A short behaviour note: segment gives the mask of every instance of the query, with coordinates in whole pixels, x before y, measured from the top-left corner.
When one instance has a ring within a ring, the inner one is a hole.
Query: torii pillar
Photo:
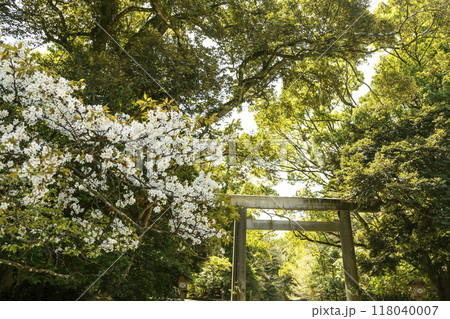
[[[358,282],[358,272],[356,263],[356,259],[353,240],[350,213],[349,211],[339,211],[340,227],[340,233],[341,247],[343,262],[343,266],[345,278],[346,297],[348,301],[360,301],[360,290]]]
[[[247,227],[246,223],[247,219],[247,211],[246,207],[240,207],[239,210],[240,219],[234,222],[234,230],[233,253],[233,263],[232,282],[232,286],[231,301],[245,301],[246,297],[246,233]]]

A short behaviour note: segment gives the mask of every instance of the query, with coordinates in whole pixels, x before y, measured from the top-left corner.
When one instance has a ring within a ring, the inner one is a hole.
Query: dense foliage
[[[405,30],[418,30],[417,34],[405,32],[400,40],[405,43],[415,40],[414,44],[381,59],[373,84],[373,94],[369,94],[359,107],[349,112],[343,128],[347,142],[342,151],[340,165],[334,184],[338,186],[339,194],[363,204],[368,200],[382,203],[382,215],[364,228],[366,245],[370,248],[369,258],[362,264],[374,273],[383,273],[387,268],[394,269],[405,262],[421,273],[431,282],[442,300],[450,299],[449,281],[450,253],[450,239],[448,230],[450,226],[450,156],[450,108],[449,104],[450,92],[448,71],[450,58],[446,36],[448,26],[435,5],[406,25]],[[433,33],[427,33],[432,27]]]
[[[352,213],[363,299],[410,299],[409,283],[420,278],[427,284],[427,299],[450,300],[449,175],[449,89],[448,2],[444,0],[393,0],[382,3],[371,13],[368,0],[319,1],[305,0],[210,1],[198,0],[75,0],[7,0],[0,2],[0,16],[3,35],[0,57],[0,292],[1,299],[75,299],[89,287],[85,299],[154,300],[178,298],[177,277],[183,273],[191,277],[189,297],[206,300],[230,299],[232,245],[229,236],[236,213],[219,194],[276,194],[271,187],[285,177],[304,186],[297,196],[341,197],[362,206],[380,206],[380,214]],[[247,247],[248,300],[344,300],[339,233],[298,233],[281,236],[261,231],[249,231]],[[258,125],[257,135],[242,134],[230,141],[240,122],[221,130],[212,124],[248,103]],[[371,84],[365,81],[359,66],[374,52],[383,52]],[[29,46],[3,44],[25,38],[33,45],[47,45],[45,54],[33,54]],[[331,214],[303,212],[299,217],[327,221],[335,219]],[[369,86],[369,92],[357,102],[353,94],[360,86]],[[298,218],[280,211],[284,218]]]
[[[394,1],[380,6],[377,14],[401,25],[397,35],[396,44],[388,49],[377,66],[370,92],[357,103],[345,95],[362,79],[350,64],[340,69],[339,62],[331,59],[324,59],[313,66],[324,77],[300,78],[294,90],[286,91],[279,100],[261,102],[259,106],[260,139],[282,139],[286,141],[281,152],[275,143],[269,143],[261,154],[269,161],[267,165],[269,174],[280,169],[289,171],[289,178],[295,181],[305,181],[310,188],[321,186],[323,195],[344,198],[363,206],[381,205],[381,215],[355,214],[359,259],[362,271],[371,276],[394,275],[407,269],[428,283],[435,297],[446,300],[450,298],[447,283],[449,279],[449,166],[449,94],[448,71],[449,62],[447,34],[448,30],[448,5],[443,1],[419,2]],[[315,240],[333,245],[339,245],[338,236],[330,235],[315,239],[300,233],[302,239]],[[284,158],[276,157],[277,153],[282,153]],[[338,86],[341,80],[344,86]]]
[[[185,112],[191,112],[224,115],[245,102],[252,103],[256,97],[273,95],[273,82],[278,78],[295,78],[301,64],[306,64],[322,55],[353,61],[364,56],[370,50],[367,46],[388,37],[392,28],[388,21],[378,19],[367,10],[368,1],[323,1],[299,0],[281,1],[271,0],[257,1],[153,0],[149,1],[97,0],[86,1],[8,0],[0,3],[0,16],[3,20],[3,29],[13,36],[32,35],[37,42],[52,43],[52,52],[45,63],[65,77],[73,80],[86,79],[86,101],[91,104],[108,104],[113,111],[124,111],[130,107],[130,100],[141,98],[144,92],[154,99],[173,98]],[[348,29],[349,23],[354,22],[353,27]],[[139,112],[134,108],[127,112]],[[336,45],[328,47],[338,39]]]

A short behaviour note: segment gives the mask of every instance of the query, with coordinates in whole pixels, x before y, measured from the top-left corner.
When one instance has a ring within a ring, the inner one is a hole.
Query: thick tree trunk
[[[110,35],[113,36],[111,33],[113,28],[114,28],[113,23],[114,19],[118,12],[118,5],[116,0],[113,1],[109,0],[101,0],[95,9],[96,13],[97,11],[96,24],[92,30],[92,34],[93,48],[95,52],[101,52],[106,50],[106,46]]]
[[[436,290],[438,295],[438,300],[443,301],[450,301],[450,284],[449,286],[450,278],[450,265],[444,266],[446,265],[439,265],[434,264],[429,256],[425,259],[425,272]]]
[[[0,265],[0,300],[5,300],[6,298],[5,297],[10,291],[14,281],[13,278],[13,269],[10,267],[4,265]]]
[[[450,283],[450,278],[443,278],[442,276],[438,275],[433,283],[437,291],[438,295],[438,299],[441,301],[450,301],[450,288],[449,281]]]

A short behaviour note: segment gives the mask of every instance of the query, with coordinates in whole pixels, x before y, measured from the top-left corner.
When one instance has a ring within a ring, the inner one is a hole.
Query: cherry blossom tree
[[[75,95],[84,88],[82,82],[73,83],[38,66],[30,49],[22,45],[15,46],[2,45],[0,55],[0,240],[2,250],[12,253],[40,246],[49,247],[54,253],[75,256],[81,255],[92,258],[108,252],[135,249],[143,236],[162,215],[172,231],[195,244],[208,237],[224,235],[209,212],[222,203],[216,199],[217,182],[199,164],[201,159],[206,168],[221,162],[221,141],[196,136],[196,119],[189,118],[169,103],[159,105],[150,99],[139,102],[144,114],[137,119],[124,114],[110,114],[104,105],[87,105]]]

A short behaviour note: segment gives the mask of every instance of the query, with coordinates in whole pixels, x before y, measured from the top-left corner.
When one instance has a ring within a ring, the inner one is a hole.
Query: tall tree
[[[382,214],[379,218],[355,214],[364,236],[358,237],[360,245],[369,249],[371,255],[362,268],[380,274],[387,269],[395,270],[405,260],[432,284],[440,299],[448,299],[449,239],[448,234],[449,198],[449,139],[448,70],[449,58],[446,37],[448,30],[448,3],[444,1],[392,1],[381,6],[376,14],[396,25],[398,30],[396,42],[392,44],[378,66],[370,93],[359,104],[352,100],[351,92],[361,81],[361,75],[352,64],[340,59],[326,58],[319,61],[301,74],[293,90],[288,91],[277,101],[262,101],[257,108],[259,125],[266,130],[259,135],[266,139],[277,136],[286,140],[285,149],[289,155],[270,168],[289,170],[291,179],[322,186],[322,194],[349,199],[361,205],[381,204]],[[280,153],[275,146],[270,154]]]
[[[369,46],[393,35],[391,25],[385,20],[377,20],[367,9],[368,1],[338,1],[330,0],[318,2],[307,0],[212,1],[174,0],[143,1],[103,0],[80,0],[68,2],[59,0],[17,1],[6,0],[1,4],[0,14],[5,32],[10,35],[31,35],[40,41],[56,45],[47,64],[59,70],[61,74],[71,79],[85,78],[89,88],[85,94],[91,104],[107,104],[115,111],[127,104],[130,100],[140,98],[144,92],[155,99],[166,97],[172,98],[188,112],[218,113],[220,117],[245,102],[251,102],[257,97],[273,95],[273,82],[281,77],[293,80],[297,71],[309,62],[322,56],[341,58],[354,62],[370,52]]]
[[[370,258],[364,264],[372,270],[381,272],[385,269],[394,269],[405,261],[423,274],[434,287],[440,300],[450,300],[449,284],[450,278],[450,239],[449,235],[450,179],[449,171],[450,163],[450,130],[449,82],[448,71],[450,58],[446,36],[449,28],[448,19],[448,2],[410,3],[406,8],[420,12],[409,23],[405,24],[398,48],[393,49],[379,64],[373,84],[374,90],[361,105],[350,113],[345,125],[348,140],[342,152],[339,170],[333,183],[344,196],[362,204],[370,200],[382,203],[382,215],[371,222],[366,231],[367,244],[371,250]],[[384,8],[382,13],[393,15],[395,19],[402,14],[398,6]]]

